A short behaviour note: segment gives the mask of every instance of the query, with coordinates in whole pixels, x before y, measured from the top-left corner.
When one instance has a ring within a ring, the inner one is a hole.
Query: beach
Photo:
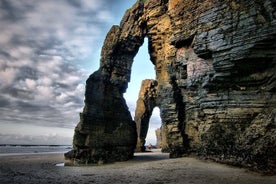
[[[41,184],[48,183],[77,183],[144,183],[153,183],[157,184],[166,183],[197,184],[261,184],[276,184],[276,176],[265,176],[259,173],[208,161],[199,160],[195,158],[188,157],[172,159],[168,159],[168,154],[161,153],[160,150],[156,150],[146,153],[136,153],[134,159],[124,162],[119,162],[97,166],[63,166],[64,161],[64,157],[62,153],[51,153],[27,155],[5,156],[0,157],[0,184],[22,183],[27,184],[37,183]]]

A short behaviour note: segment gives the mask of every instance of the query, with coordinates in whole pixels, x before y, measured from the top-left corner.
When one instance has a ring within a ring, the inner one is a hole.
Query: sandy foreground
[[[21,183],[26,184],[33,183],[37,183],[41,184],[46,183],[76,183],[144,183],[158,184],[165,183],[198,184],[276,184],[276,176],[264,176],[260,174],[243,169],[233,167],[208,161],[204,161],[193,158],[185,157],[187,158],[168,159],[168,154],[162,154],[159,149],[149,153],[136,153],[134,159],[126,162],[120,162],[99,166],[68,166],[64,167],[55,165],[64,162],[63,154],[50,154],[32,155],[16,156],[0,157],[0,183],[3,184]]]

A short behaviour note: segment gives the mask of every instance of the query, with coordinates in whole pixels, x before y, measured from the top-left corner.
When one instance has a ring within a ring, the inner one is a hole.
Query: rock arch
[[[144,152],[145,150],[145,146],[146,138],[148,130],[150,117],[151,117],[153,109],[157,106],[157,96],[158,98],[157,90],[157,86],[158,84],[156,80],[151,79],[147,79],[142,81],[141,86],[139,93],[138,99],[136,103],[136,107],[134,120],[136,124],[137,130],[137,142],[136,151],[139,152]]]
[[[67,159],[79,163],[90,163],[107,162],[127,160],[132,158],[136,145],[137,137],[137,133],[135,124],[131,117],[122,94],[127,90],[127,84],[130,80],[131,68],[133,60],[143,42],[145,37],[148,37],[149,43],[149,52],[151,61],[155,65],[156,73],[159,85],[157,90],[164,91],[167,93],[161,93],[160,98],[165,99],[160,101],[160,105],[171,115],[175,114],[175,108],[178,102],[174,99],[175,95],[168,75],[166,63],[167,59],[174,51],[175,46],[166,46],[170,39],[170,35],[165,33],[170,32],[170,22],[169,17],[166,13],[167,9],[160,8],[166,5],[167,1],[155,1],[146,4],[142,1],[138,1],[135,5],[126,12],[119,26],[113,26],[107,35],[102,48],[100,64],[100,68],[89,77],[86,82],[85,102],[85,106],[82,113],[80,113],[80,121],[76,127],[73,142],[73,150],[64,155]],[[181,154],[183,149],[183,140],[181,127],[177,115],[168,117],[165,113],[161,118],[165,121],[164,134],[168,143],[165,145],[171,153]],[[156,18],[164,15],[164,21],[159,22]],[[157,29],[162,31],[156,35]],[[157,6],[161,7],[157,9],[151,9]],[[166,36],[160,37],[161,33]]]
[[[140,3],[136,3],[135,8],[128,10],[119,26],[113,26],[107,35],[102,48],[100,64],[100,68],[89,77],[86,82],[85,99],[85,106],[80,116],[80,121],[75,129],[73,141],[73,150],[65,154],[66,159],[73,161],[75,163],[102,163],[127,160],[132,158],[136,146],[137,138],[136,126],[128,110],[123,94],[127,90],[127,85],[130,79],[131,68],[133,60],[139,48],[143,43],[145,35],[145,28],[142,21],[138,21],[143,13],[143,8]]]
[[[136,147],[137,137],[136,126],[130,115],[123,96],[130,78],[132,62],[139,48],[143,43],[144,37],[148,37],[150,59],[155,66],[157,83],[158,105],[161,111],[163,143],[171,157],[179,157],[185,154],[194,153],[209,158],[226,162],[265,169],[275,170],[275,144],[276,64],[275,42],[276,38],[275,19],[275,3],[271,0],[247,0],[243,1],[233,0],[226,1],[217,0],[207,1],[179,0],[138,0],[133,7],[126,12],[119,26],[113,26],[107,35],[102,50],[99,70],[92,74],[87,80],[85,98],[85,106],[80,116],[80,121],[75,129],[73,144],[73,150],[65,154],[66,159],[79,163],[92,163],[117,161],[131,158]]]

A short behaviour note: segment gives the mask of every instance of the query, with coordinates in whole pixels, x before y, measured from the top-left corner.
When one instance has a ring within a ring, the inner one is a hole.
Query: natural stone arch
[[[127,85],[130,80],[131,68],[134,58],[147,35],[149,42],[149,52],[151,60],[155,66],[157,78],[161,82],[157,90],[162,91],[161,96],[165,99],[160,101],[161,106],[165,107],[164,111],[170,110],[165,105],[167,98],[172,102],[174,97],[173,88],[166,72],[166,66],[163,60],[174,51],[168,51],[174,46],[166,47],[161,47],[169,42],[170,36],[168,35],[161,39],[156,36],[156,29],[161,29],[163,33],[167,32],[170,26],[167,14],[164,22],[159,22],[151,16],[152,7],[157,6],[163,6],[167,1],[154,1],[154,3],[148,3],[144,4],[143,1],[138,1],[133,7],[127,11],[122,20],[120,26],[113,26],[107,35],[101,53],[100,68],[89,77],[86,83],[85,102],[85,106],[82,113],[80,113],[80,121],[75,129],[73,144],[73,150],[67,153],[64,157],[79,163],[87,163],[108,162],[124,160],[132,158],[136,146],[137,136],[136,126],[132,119],[125,101],[122,94],[127,90]],[[161,119],[165,118],[164,135],[168,143],[164,144],[168,151],[179,152],[183,149],[182,142],[182,134],[176,118],[165,115]],[[153,16],[160,16],[164,14],[167,9],[158,9]],[[152,24],[151,29],[147,28]],[[171,124],[166,126],[168,122]]]
[[[73,150],[66,154],[66,158],[81,163],[91,163],[126,160],[132,157],[136,144],[136,127],[131,117],[122,94],[125,92],[130,76],[130,72],[134,56],[143,42],[146,35],[149,41],[149,52],[152,63],[155,65],[158,96],[162,122],[163,149],[169,151],[171,157],[179,157],[186,153],[193,153],[204,157],[231,163],[275,170],[275,161],[274,157],[275,149],[275,102],[276,70],[275,37],[276,33],[275,24],[275,7],[272,0],[261,1],[257,0],[247,1],[201,1],[196,2],[192,0],[139,0],[131,9],[127,11],[120,25],[112,27],[102,49],[100,69],[91,75],[87,81],[85,97],[85,107],[80,116],[80,121],[75,130]]]
[[[175,51],[175,46],[168,46],[172,35],[164,33],[170,32],[170,22],[169,17],[166,13],[166,8],[159,8],[155,9],[156,6],[160,7],[164,6],[168,1],[153,1],[149,2],[137,1],[135,5],[127,11],[122,20],[120,26],[113,26],[107,35],[101,53],[100,68],[87,79],[85,95],[85,106],[82,113],[80,113],[80,121],[76,127],[73,142],[73,150],[65,154],[66,159],[79,163],[90,163],[107,162],[127,160],[132,158],[137,142],[137,136],[136,125],[132,119],[124,98],[123,93],[127,90],[127,85],[130,80],[131,70],[133,59],[137,53],[139,48],[143,43],[145,37],[148,37],[150,58],[155,67],[157,80],[159,85],[157,89],[159,97],[158,96],[161,111],[169,113],[162,113],[161,118],[164,123],[162,130],[162,134],[166,143],[162,145],[164,150],[170,152],[172,157],[180,156],[183,151],[183,127],[178,119],[179,113],[175,111],[178,103],[175,98],[174,87],[169,76],[166,63],[168,59]],[[159,22],[156,17],[163,16],[164,21]],[[160,35],[166,35],[161,38]]]
[[[139,48],[143,43],[145,35],[145,28],[141,22],[137,21],[143,13],[143,9],[140,3],[135,3],[134,8],[127,11],[120,25],[112,27],[106,37],[101,53],[100,68],[89,77],[86,82],[85,99],[85,106],[82,113],[80,113],[80,121],[76,127],[73,142],[73,150],[65,154],[65,158],[77,163],[85,164],[90,163],[101,163],[127,160],[133,157],[134,151],[136,146],[137,138],[136,126],[128,110],[123,94],[127,90],[127,85],[130,79],[131,68],[133,60]]]
[[[141,86],[139,93],[138,99],[136,103],[136,107],[134,120],[136,124],[137,132],[137,142],[136,151],[139,152],[144,152],[145,150],[145,146],[146,138],[148,130],[150,117],[151,117],[153,109],[157,106],[157,96],[158,98],[157,90],[157,86],[158,84],[156,80],[151,79],[147,79],[142,81]]]

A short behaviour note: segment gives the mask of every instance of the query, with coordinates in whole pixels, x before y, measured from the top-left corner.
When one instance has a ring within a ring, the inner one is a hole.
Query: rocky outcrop
[[[178,157],[188,154],[194,154],[232,164],[247,166],[264,170],[275,170],[276,140],[275,136],[276,78],[275,42],[276,28],[275,2],[271,0],[203,0],[196,1],[188,0],[139,0],[132,8],[127,11],[120,25],[112,27],[103,46],[100,69],[88,79],[86,91],[86,105],[81,116],[81,121],[76,129],[74,145],[75,155],[71,158],[76,158],[83,149],[94,150],[90,137],[100,130],[105,127],[101,134],[95,134],[101,142],[106,133],[114,131],[122,125],[130,137],[125,138],[130,140],[119,146],[126,148],[127,158],[131,158],[134,137],[130,135],[134,130],[132,121],[128,114],[122,94],[126,90],[130,75],[133,58],[142,44],[144,37],[148,37],[150,58],[156,69],[157,93],[157,99],[162,121],[162,150],[170,152],[170,157]],[[100,144],[95,150],[106,150],[107,148]],[[104,118],[111,117],[110,121],[112,125],[108,125]],[[117,159],[117,155],[113,153],[108,156]],[[92,83],[93,79],[100,78],[99,82]],[[111,105],[116,106],[115,114]],[[91,116],[88,112],[98,112]],[[92,95],[100,95],[94,99]],[[107,91],[102,95],[97,93]],[[97,157],[89,156],[92,160]],[[85,126],[89,127],[87,132]],[[123,109],[122,114],[119,109]],[[122,136],[118,135],[117,139]]]
[[[74,149],[65,155],[65,157],[73,162],[73,164],[104,163],[108,162],[128,160],[133,157],[133,150],[136,144],[136,128],[122,95],[120,86],[114,85],[99,72],[96,72],[87,79],[85,97],[86,97],[84,110],[80,115],[80,121],[75,130],[73,142]]]
[[[139,17],[141,13],[139,6],[137,3],[137,7],[127,12],[122,22],[121,26],[113,26],[107,35],[106,39],[102,48],[100,66],[99,70],[92,74],[86,81],[85,100],[85,106],[80,116],[80,121],[76,127],[73,142],[73,150],[65,154],[65,158],[72,164],[79,164],[102,163],[127,160],[132,158],[136,146],[137,136],[135,122],[133,121],[123,96],[130,78],[130,72],[133,59],[143,42],[144,36],[143,32],[140,27],[139,22],[136,21],[136,17]],[[128,23],[130,27],[126,30],[125,23]]]
[[[275,6],[272,1],[226,1],[213,3],[206,1],[191,8],[198,13],[191,14],[189,19],[185,19],[185,29],[177,26],[179,22],[184,22],[182,14],[186,14],[189,8],[179,1],[178,6],[172,12],[173,23],[177,34],[173,38],[171,43],[177,48],[175,60],[170,63],[169,68],[171,79],[176,82],[176,86],[180,89],[185,106],[184,121],[188,144],[188,152],[228,163],[271,170],[275,169],[275,156],[271,156],[276,152],[276,137],[272,135],[275,130],[275,74],[275,37]]]
[[[138,99],[136,103],[135,117],[134,118],[136,124],[137,130],[138,139],[137,140],[137,146],[136,151],[139,152],[144,152],[146,148],[145,146],[147,133],[148,131],[150,117],[151,117],[153,109],[157,106],[157,99],[156,101],[157,95],[157,81],[149,79],[145,79],[147,80],[143,80],[141,86]]]
[[[162,127],[159,128],[155,130],[156,138],[156,148],[162,148]]]

